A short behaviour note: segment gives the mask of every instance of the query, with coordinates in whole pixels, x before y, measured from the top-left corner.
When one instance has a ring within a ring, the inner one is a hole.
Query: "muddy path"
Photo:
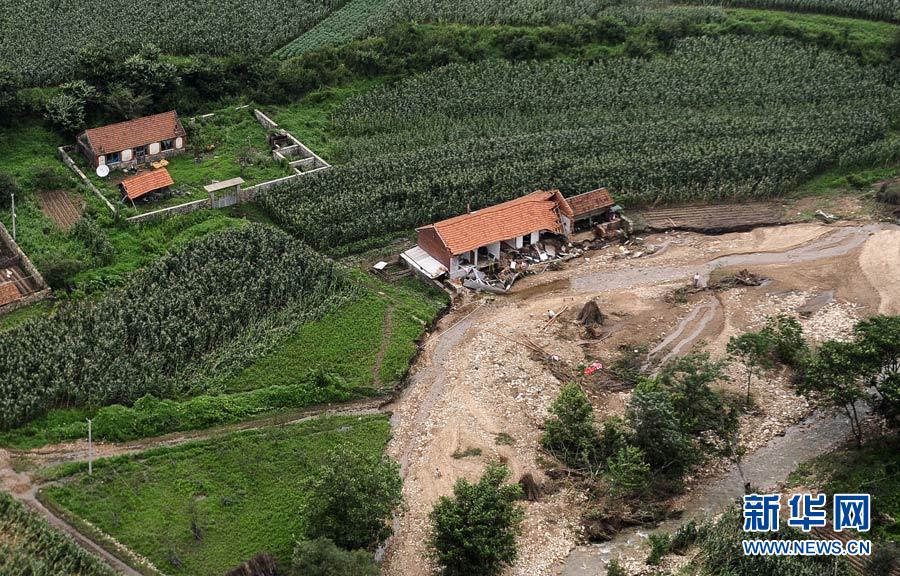
[[[695,273],[700,274],[702,283],[707,283],[712,272],[725,268],[766,266],[784,264],[799,264],[831,259],[846,255],[862,246],[870,236],[880,231],[898,229],[895,225],[879,224],[870,224],[863,226],[851,226],[836,228],[831,232],[804,244],[783,251],[738,253],[718,257],[693,265],[653,265],[587,274],[575,277],[571,283],[574,290],[582,293],[615,290],[624,290],[652,283],[664,283],[689,278]]]
[[[719,514],[744,493],[744,483],[749,482],[754,488],[765,491],[776,489],[799,464],[835,449],[849,437],[849,429],[846,419],[838,415],[818,413],[788,429],[785,434],[772,440],[769,444],[744,458],[740,466],[735,465],[726,473],[710,481],[705,488],[696,492],[683,503],[683,513],[680,518],[666,521],[652,529],[630,529],[622,532],[609,542],[574,548],[558,575],[563,576],[604,576],[609,561],[623,557],[644,558],[647,553],[646,541],[649,533],[675,531],[682,525],[692,520],[700,522]]]

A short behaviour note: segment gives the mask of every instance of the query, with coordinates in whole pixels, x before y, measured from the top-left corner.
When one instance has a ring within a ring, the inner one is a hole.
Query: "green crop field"
[[[558,24],[578,24],[590,19],[601,18],[619,19],[636,26],[648,18],[665,15],[667,6],[681,4],[763,9],[860,17],[891,22],[900,22],[900,0],[693,0],[683,3],[669,1],[647,2],[621,2],[590,0],[567,1],[563,0],[517,0],[502,2],[484,2],[472,0],[352,0],[342,8],[334,12],[315,26],[275,52],[275,56],[284,58],[323,48],[336,46],[355,40],[379,35],[401,22],[468,24],[484,26],[488,25],[543,26]]]
[[[0,427],[8,428],[38,417],[51,408],[69,406],[94,406],[133,401],[146,394],[168,397],[203,389],[203,380],[236,369],[274,344],[285,332],[328,311],[355,291],[344,271],[279,230],[258,224],[206,236],[190,243],[131,275],[127,286],[109,292],[95,301],[78,301],[59,310],[51,317],[32,319],[0,334],[0,371],[6,375],[0,386]]]
[[[343,4],[343,0],[196,1],[174,0],[152,6],[119,0],[112,2],[66,0],[62,2],[36,0],[5,3],[0,21],[0,61],[23,74],[32,83],[56,82],[71,73],[75,55],[79,50],[108,45],[118,38],[137,45],[143,42],[153,42],[169,54],[204,54],[259,53],[270,52],[301,34]],[[122,60],[128,58],[129,53],[122,53]]]
[[[115,572],[100,560],[85,551],[70,538],[51,527],[33,512],[13,500],[10,496],[0,492],[0,574],[12,576],[41,575],[113,576]]]
[[[190,576],[219,574],[260,552],[267,551],[287,566],[294,543],[304,535],[304,481],[312,474],[327,451],[334,447],[354,445],[365,451],[381,454],[390,433],[387,418],[379,415],[356,417],[327,417],[289,426],[232,434],[227,436],[95,463],[93,477],[83,471],[67,478],[65,484],[45,489],[44,498],[76,518],[82,518],[145,557],[166,574]]]
[[[783,39],[730,38],[689,38],[678,43],[671,57],[652,60],[620,58],[591,63],[564,61],[513,64],[495,60],[469,65],[450,65],[350,99],[335,113],[334,122],[341,139],[337,149],[346,166],[277,188],[262,197],[262,203],[288,230],[323,250],[402,230],[464,211],[467,204],[478,208],[539,188],[559,188],[570,194],[605,185],[627,204],[763,198],[782,193],[845,154],[886,136],[898,106],[897,92],[850,57]]]

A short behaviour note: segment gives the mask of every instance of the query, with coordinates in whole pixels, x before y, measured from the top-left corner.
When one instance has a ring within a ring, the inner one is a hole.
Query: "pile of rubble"
[[[561,263],[580,256],[584,253],[584,249],[558,238],[550,237],[531,245],[501,253],[500,257],[483,270],[472,267],[462,281],[463,286],[474,290],[500,294],[506,293],[517,279],[528,274],[554,269]]]

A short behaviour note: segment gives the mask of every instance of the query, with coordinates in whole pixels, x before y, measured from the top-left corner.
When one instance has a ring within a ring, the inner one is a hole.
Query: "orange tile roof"
[[[166,169],[162,168],[157,170],[146,172],[125,180],[120,183],[120,185],[129,199],[134,200],[150,192],[173,185],[174,181]]]
[[[516,199],[429,225],[423,228],[433,227],[451,254],[458,255],[499,241],[508,240],[537,231],[545,230],[558,233],[563,231],[557,210],[567,215],[571,215],[571,210],[558,190],[551,191],[537,191]]]
[[[575,218],[593,211],[612,207],[615,203],[609,192],[606,188],[601,188],[587,192],[566,199],[573,210]]]
[[[17,301],[21,299],[22,295],[19,290],[13,282],[7,282],[0,285],[0,307]]]
[[[176,111],[170,111],[149,116],[96,128],[85,130],[84,135],[90,147],[96,155],[100,155],[115,152],[163,141],[185,135],[185,131],[179,120]]]

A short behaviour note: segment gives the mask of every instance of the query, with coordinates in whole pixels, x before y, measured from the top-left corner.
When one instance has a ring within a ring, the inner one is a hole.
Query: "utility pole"
[[[15,200],[14,191],[11,195],[12,219],[12,236],[15,241],[16,238],[16,223]]]
[[[92,445],[92,420],[87,418],[88,426],[88,469],[89,475],[92,475],[92,460],[93,456]]]

